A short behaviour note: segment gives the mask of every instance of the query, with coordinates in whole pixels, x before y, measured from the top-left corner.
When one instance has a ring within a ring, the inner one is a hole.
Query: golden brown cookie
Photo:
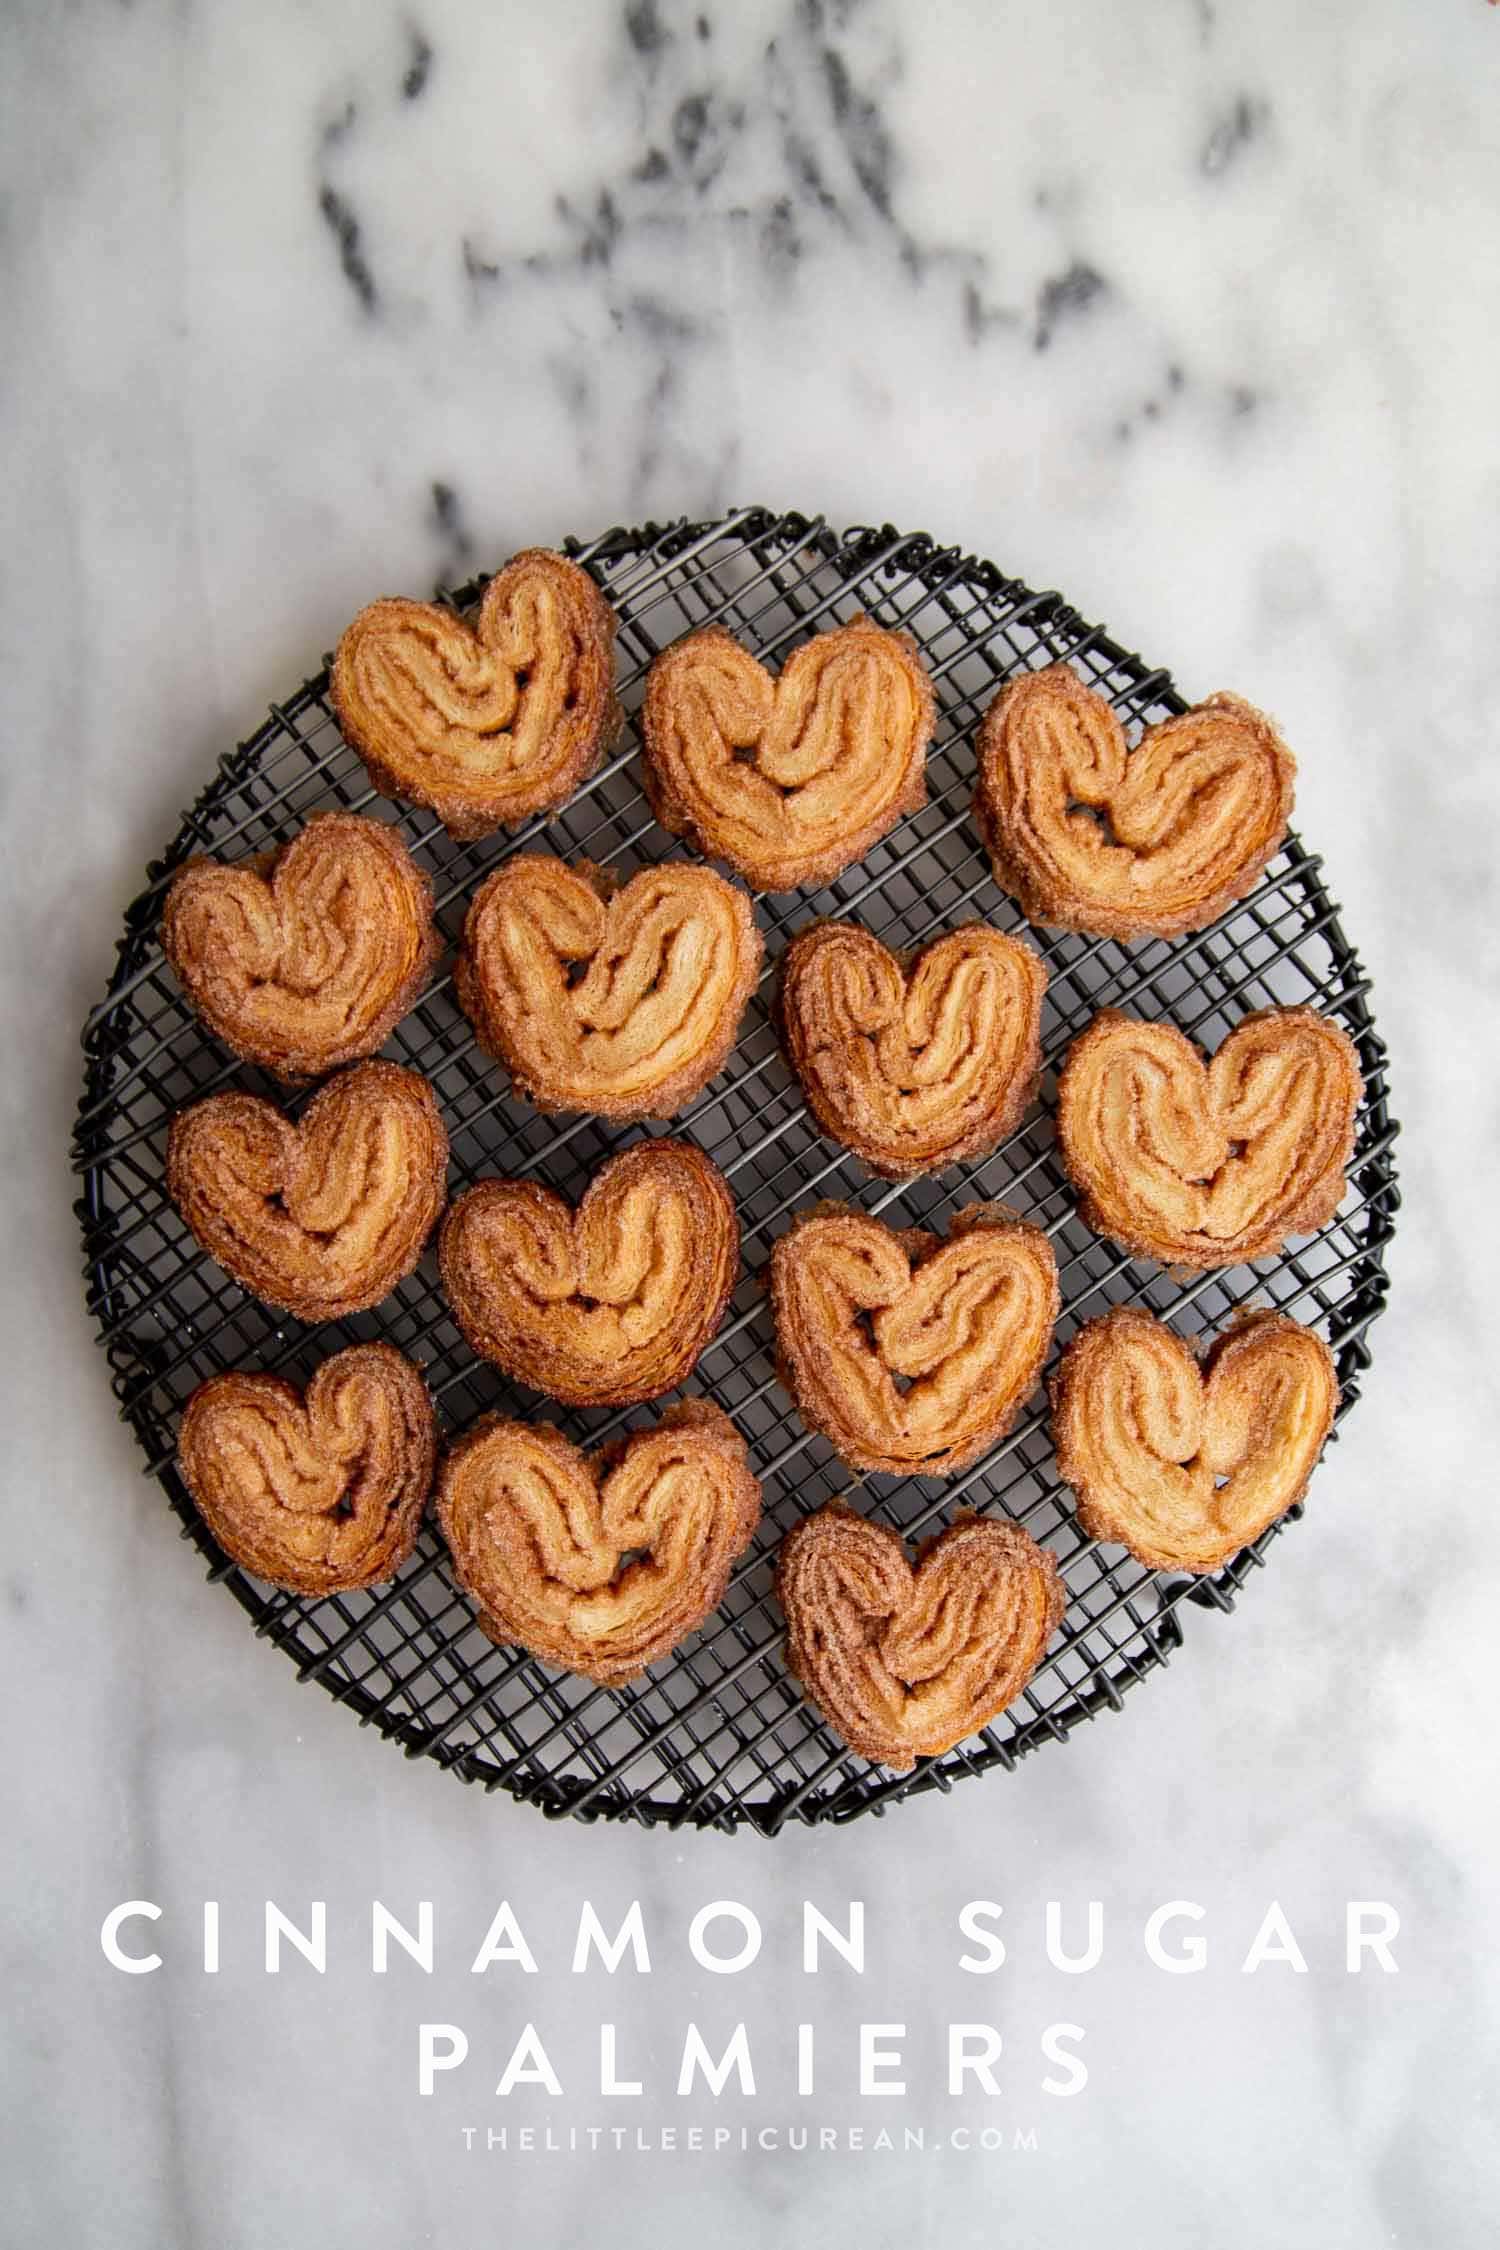
[[[1040,1065],[1040,1011],[1047,977],[1031,948],[982,922],[968,923],[901,957],[854,922],[824,921],[796,933],[779,967],[778,1016],[785,1049],[820,1128],[885,1178],[913,1177],[992,1148],[1016,1125],[1033,1093]]]
[[[460,1583],[479,1609],[481,1625],[497,1642],[521,1645],[545,1662],[610,1686],[633,1679],[697,1629],[722,1600],[732,1564],[748,1544],[759,1518],[761,1497],[743,1442],[723,1412],[696,1399],[669,1408],[654,1427],[634,1432],[587,1457],[554,1428],[486,1417],[451,1447],[438,1476],[437,1514]]]
[[[685,1380],[722,1320],[739,1268],[739,1236],[733,1200],[722,1176],[706,1155],[683,1141],[642,1141],[609,1159],[594,1175],[576,1209],[539,1181],[491,1179],[478,1184],[457,1200],[441,1228],[439,1257],[445,1295],[471,1348],[511,1376],[569,1406],[628,1405],[659,1396]]]
[[[421,994],[438,954],[431,886],[394,829],[382,822],[340,811],[314,815],[294,838],[273,853],[237,864],[192,860],[173,878],[160,925],[163,948],[195,1011],[233,1053],[290,1079],[310,1077],[375,1052]]]
[[[777,1595],[787,1616],[787,1666],[830,1726],[859,1755],[897,1771],[908,1771],[919,1757],[940,1755],[999,1716],[1031,1679],[1064,1612],[1065,1596],[1055,1559],[1013,1520],[962,1518],[923,1546],[913,1569],[899,1534],[834,1504],[796,1525],[783,1542],[777,1569]]]
[[[1203,928],[1246,894],[1284,838],[1293,800],[1295,762],[1270,720],[1237,697],[1222,693],[1150,729],[1131,753],[1115,710],[1062,663],[1010,680],[991,704],[980,727],[976,815],[1000,883],[1037,923],[1112,937],[1166,936]]]
[[[1170,1024],[1142,1022],[1111,1009],[1101,1011],[1071,1047],[1058,1083],[1057,1131],[1060,1153],[1088,1225],[1133,1252],[1173,1265],[1209,1268],[1266,1258],[1290,1235],[1313,1232],[1331,1218],[1342,1198],[1362,1085],[1356,1050],[1344,1031],[1309,1008],[1263,1010],[1243,1018],[1207,1064],[1194,1044]]]
[[[898,1232],[850,1207],[825,1204],[798,1215],[773,1248],[768,1275],[779,1371],[808,1427],[823,1434],[850,1467],[899,1475],[949,1475],[969,1464],[1003,1436],[1038,1380],[1059,1308],[1056,1262],[1046,1234],[996,1206],[972,1205],[951,1219],[946,1238],[917,1229]]]
[[[294,1593],[316,1597],[391,1580],[413,1549],[433,1476],[437,1436],[432,1402],[417,1369],[390,1345],[371,1341],[325,1359],[303,1393],[287,1380],[265,1373],[227,1373],[204,1382],[187,1402],[179,1432],[178,1467],[203,1519],[224,1553],[255,1576]]]
[[[1287,1316],[1264,1310],[1246,1315],[1216,1339],[1201,1365],[1188,1345],[1139,1307],[1121,1307],[1087,1324],[1070,1340],[1052,1380],[1053,1431],[1060,1473],[1077,1495],[1079,1521],[1091,1537],[1121,1544],[1149,1568],[1197,1573],[1216,1572],[1302,1497],[1332,1425],[1339,1395],[1334,1362],[1322,1339]]]
[[[936,713],[931,683],[911,638],[860,617],[798,645],[775,680],[750,652],[719,626],[692,633],[657,656],[649,672],[642,715],[646,791],[659,822],[709,857],[726,861],[756,890],[778,892],[829,879],[865,855],[880,837],[926,800],[925,757]]]
[[[764,948],[745,894],[709,869],[676,860],[642,870],[622,885],[608,869],[527,853],[507,860],[486,882],[470,904],[455,972],[456,991],[482,1046],[506,1065],[518,1089],[541,1109],[590,1113],[622,1122],[677,1114],[724,1065],[759,972]]]
[[[473,624],[445,606],[402,599],[380,599],[362,610],[341,638],[330,675],[332,698],[343,734],[363,759],[375,787],[384,795],[431,807],[454,838],[471,841],[541,810],[556,810],[574,793],[619,731],[620,715],[614,692],[614,614],[585,571],[556,553],[536,548],[519,553],[489,582]]]
[[[449,1144],[432,1090],[419,1074],[388,1062],[368,1060],[327,1080],[295,1124],[266,1099],[236,1091],[214,1095],[176,1113],[169,1131],[166,1168],[167,1189],[200,1246],[253,1295],[308,1322],[340,1317],[377,1304],[415,1267],[443,1205]]]

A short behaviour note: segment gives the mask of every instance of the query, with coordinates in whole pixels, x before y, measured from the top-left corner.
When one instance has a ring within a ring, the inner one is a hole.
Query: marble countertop
[[[1500,11],[1479,0],[1006,0],[715,0],[599,6],[108,5],[12,9],[4,85],[0,441],[11,531],[0,579],[7,829],[4,1320],[8,1830],[5,2240],[165,2250],[675,2242],[1193,2244],[1321,2250],[1487,2242],[1499,2183],[1484,2107],[1500,1987],[1489,1927],[1498,1824],[1489,1675],[1497,1584],[1487,1420],[1493,1385],[1497,741]],[[1367,962],[1391,1059],[1405,1202],[1367,1395],[1321,1472],[1307,1518],[1229,1625],[1203,1618],[1169,1672],[1063,1751],[845,1831],[729,1839],[555,1825],[406,1762],[257,1642],[175,1532],[119,1423],[83,1311],[66,1155],[83,1021],[139,873],[213,766],[373,591],[454,581],[528,543],[748,500],[933,530],[1067,596],[1198,694],[1228,684],[1277,714],[1302,761],[1298,811]],[[761,2079],[755,2099],[675,2096],[686,2023],[720,2047],[743,2021]],[[947,2095],[942,2027],[980,2017],[1005,2033],[1001,2097],[975,2109]],[[436,1904],[438,1964],[370,1974],[369,1901]],[[728,1898],[760,1918],[763,1957],[734,1980],[694,1963],[692,1915]],[[583,1900],[613,1929],[639,1899],[654,1970],[570,1971]],[[159,1974],[123,1976],[100,1953],[100,1919],[126,1899],[159,1902]],[[1202,1975],[1153,1968],[1140,1934],[1153,1907],[1186,1898],[1206,1908]],[[301,1922],[327,1902],[329,1967],[261,1968],[263,1901]],[[801,1970],[803,1901],[840,1922],[865,1902],[868,1965]],[[1392,1902],[1399,1974],[1345,1972],[1347,1901]],[[859,2094],[859,2024],[907,2024],[906,2101]],[[1010,1958],[992,1979],[960,1968],[959,1907],[1000,1902]],[[521,2126],[620,2117],[650,2145],[522,2151]],[[492,2091],[528,2020],[566,2089],[560,2101]],[[1082,2094],[1045,2093],[1041,2034],[1057,2021],[1086,2027]],[[419,2097],[417,2023],[461,2025],[471,2060]],[[506,1898],[538,1963],[472,1976],[469,1963]],[[1084,1975],[1048,1965],[1045,1901],[1075,1947],[1100,1900],[1105,1955]],[[1002,2151],[902,2147],[905,2126],[945,2140],[959,2112],[1004,2126]],[[1307,1964],[1242,1967],[1272,1900]],[[599,2098],[600,2020],[641,2096]],[[201,1901],[222,1903],[222,1970],[201,1971]],[[819,2037],[818,2092],[796,2093],[795,2024]],[[786,2128],[810,2119],[867,2143],[796,2151]],[[733,2128],[717,2151],[660,2145],[690,2123]]]

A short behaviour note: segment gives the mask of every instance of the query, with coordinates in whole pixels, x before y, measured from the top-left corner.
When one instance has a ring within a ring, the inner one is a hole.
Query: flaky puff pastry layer
[[[914,1569],[898,1534],[835,1504],[798,1524],[781,1544],[776,1590],[787,1619],[787,1666],[831,1727],[859,1755],[897,1771],[908,1771],[919,1757],[938,1756],[995,1719],[1031,1679],[1064,1612],[1065,1597],[1055,1558],[1010,1519],[962,1518],[923,1546]]]
[[[611,1686],[633,1679],[694,1631],[720,1603],[734,1560],[745,1550],[759,1518],[761,1495],[743,1442],[726,1415],[705,1401],[688,1401],[667,1410],[658,1422],[586,1457],[553,1427],[486,1418],[451,1446],[438,1477],[437,1514],[460,1583],[479,1609],[480,1622],[495,1640],[525,1647],[545,1662]]]
[[[166,955],[198,1015],[232,1052],[290,1079],[306,1078],[374,1053],[419,997],[438,955],[431,886],[392,827],[344,811],[319,814],[277,852],[237,865],[193,860],[172,880],[160,933]]]
[[[1247,1314],[1214,1342],[1201,1364],[1187,1344],[1139,1307],[1122,1307],[1086,1324],[1067,1345],[1052,1380],[1053,1432],[1060,1473],[1077,1494],[1079,1520],[1090,1536],[1122,1545],[1151,1569],[1202,1573],[1217,1571],[1302,1497],[1333,1423],[1339,1393],[1332,1355],[1320,1337],[1285,1315],[1264,1311]]]
[[[972,1205],[951,1219],[946,1238],[916,1228],[898,1232],[848,1206],[822,1205],[800,1214],[773,1247],[768,1276],[779,1371],[806,1425],[822,1434],[850,1467],[893,1474],[951,1475],[1003,1437],[1038,1379],[1060,1306],[1056,1262],[1046,1234],[995,1206]]]
[[[1132,753],[1115,710],[1063,664],[1011,679],[990,706],[979,730],[976,815],[999,882],[1038,924],[1121,938],[1177,934],[1205,927],[1246,893],[1284,838],[1293,801],[1295,762],[1270,720],[1236,696],[1222,693],[1150,729]]]
[[[343,634],[334,659],[330,690],[341,728],[382,794],[432,808],[455,838],[471,841],[538,811],[559,808],[593,769],[621,725],[613,678],[614,613],[584,570],[556,553],[535,548],[516,555],[488,584],[473,625],[446,606],[385,598],[365,608]]]
[[[734,1205],[723,1176],[702,1152],[683,1141],[643,1141],[609,1159],[593,1176],[576,1209],[540,1181],[491,1179],[477,1184],[456,1202],[441,1228],[439,1260],[445,1294],[470,1347],[514,1378],[568,1405],[626,1405],[657,1397],[685,1380],[720,1323],[739,1269],[739,1237]]]
[[[1014,1127],[1032,1097],[1040,1065],[1040,1017],[1047,976],[1031,947],[981,922],[963,925],[908,955],[897,955],[855,922],[825,921],[798,932],[780,962],[776,1014],[784,1046],[818,1125],[882,1177],[906,1179],[992,1148]]]
[[[169,1131],[166,1170],[167,1190],[200,1246],[253,1295],[308,1322],[340,1317],[380,1302],[416,1265],[443,1206],[449,1143],[431,1088],[419,1074],[386,1061],[356,1063],[321,1086],[296,1124],[265,1099],[242,1092],[216,1094],[177,1113]]]
[[[374,1342],[352,1347],[323,1362],[302,1394],[291,1382],[266,1373],[235,1372],[212,1378],[193,1393],[183,1414],[178,1443],[178,1467],[205,1523],[224,1552],[255,1576],[294,1593],[315,1597],[386,1582],[412,1552],[433,1476],[436,1446],[434,1411],[425,1384],[412,1364],[386,1343]]]
[[[454,976],[458,996],[482,1046],[506,1065],[518,1089],[541,1109],[588,1113],[621,1121],[674,1116],[718,1072],[729,1054],[763,959],[763,944],[745,894],[710,869],[675,861],[642,870],[623,883],[608,869],[526,853],[506,861],[483,885],[469,908]]]
[[[1057,1130],[1060,1152],[1087,1224],[1125,1248],[1168,1264],[1206,1268],[1256,1260],[1272,1254],[1289,1235],[1314,1231],[1332,1217],[1342,1197],[1363,1086],[1356,1049],[1342,1029],[1309,1008],[1261,1010],[1240,1020],[1209,1062],[1176,1027],[1102,1010],[1070,1048],[1058,1084]]]
[[[936,713],[931,683],[912,640],[860,617],[799,644],[776,679],[723,628],[709,627],[678,641],[654,660],[648,676],[642,714],[646,792],[660,824],[740,873],[754,890],[775,892],[827,881],[860,858],[901,818],[926,802],[925,757]]]

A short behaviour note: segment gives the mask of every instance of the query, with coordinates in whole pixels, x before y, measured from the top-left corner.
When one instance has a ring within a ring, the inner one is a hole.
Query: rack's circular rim
[[[1107,1678],[1063,1713],[1037,1716],[1001,1743],[983,1737],[957,1766],[923,1760],[911,1774],[891,1775],[852,1797],[812,1795],[763,1821],[743,1802],[697,1810],[642,1795],[575,1803],[565,1783],[548,1790],[548,1777],[490,1771],[474,1749],[447,1756],[424,1741],[418,1725],[387,1710],[355,1683],[321,1678],[325,1691],[413,1758],[426,1757],[463,1780],[536,1806],[549,1818],[633,1819],[646,1826],[715,1828],[774,1836],[786,1820],[842,1825],[868,1811],[880,1814],[892,1800],[950,1790],[959,1779],[1013,1765],[1044,1742],[1066,1740],[1081,1721],[1122,1703],[1124,1692],[1161,1666],[1183,1641],[1179,1610],[1185,1601],[1226,1614],[1280,1532],[1304,1513],[1299,1502],[1212,1578],[1158,1576],[1159,1609],[1124,1677]],[[914,575],[935,572],[1022,597],[1009,622],[1042,620],[1055,629],[1083,626],[1082,646],[1133,682],[1133,694],[1178,712],[1189,708],[1165,669],[1151,667],[1098,627],[1088,627],[1056,591],[1037,592],[984,559],[889,525],[834,532],[823,519],[756,506],[730,511],[725,517],[614,527],[591,540],[565,539],[560,549],[586,566],[652,550],[669,559],[700,542],[736,535],[745,544],[782,533],[818,544],[824,561],[850,560],[855,579],[897,554]],[[76,1208],[84,1239],[84,1274],[98,1308],[97,1335],[118,1383],[122,1372],[105,1322],[111,1293],[102,1164],[96,1154],[102,1116],[107,1118],[112,1065],[119,1048],[108,1038],[110,1019],[151,965],[164,882],[203,842],[195,824],[255,770],[267,741],[295,709],[327,697],[327,662],[219,762],[216,774],[187,809],[163,855],[147,864],[145,885],[127,907],[107,991],[85,1021],[82,1038],[87,1063],[74,1132],[75,1167],[84,1178]],[[1320,874],[1321,861],[1292,832],[1283,847],[1330,951],[1357,980],[1340,1004],[1365,1070],[1372,1142],[1359,1162],[1381,1175],[1366,1204],[1363,1286],[1369,1301],[1337,1352],[1340,1425],[1360,1395],[1360,1380],[1372,1362],[1367,1332],[1387,1301],[1384,1251],[1400,1199],[1390,1148],[1399,1131],[1387,1105],[1385,1048],[1367,1002],[1368,980]],[[204,1559],[209,1583],[225,1582],[262,1637],[292,1655],[300,1609],[288,1608],[281,1617],[216,1547],[171,1461],[153,1469],[150,1418],[143,1404],[120,1408],[181,1525]],[[476,599],[491,574],[486,572],[459,589],[438,588],[438,598],[462,607]],[[544,834],[551,816],[539,814],[507,838],[508,852]],[[310,1656],[296,1665],[299,1682],[317,1677],[325,1658]]]

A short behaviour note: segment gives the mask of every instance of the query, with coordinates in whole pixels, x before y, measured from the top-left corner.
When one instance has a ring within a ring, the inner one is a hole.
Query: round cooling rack
[[[507,854],[534,844],[628,872],[682,850],[652,819],[637,781],[634,720],[649,660],[688,629],[721,623],[775,666],[801,638],[861,611],[916,636],[935,683],[940,714],[928,766],[930,801],[828,888],[757,901],[770,963],[726,1070],[665,1132],[694,1139],[728,1176],[742,1223],[744,1269],[726,1320],[688,1386],[724,1407],[750,1444],[766,1500],[764,1520],[716,1615],[638,1684],[606,1691],[492,1643],[474,1622],[431,1525],[396,1581],[368,1592],[310,1601],[270,1589],[224,1560],[200,1522],[173,1465],[179,1412],[198,1383],[227,1369],[272,1368],[302,1383],[332,1350],[381,1335],[422,1364],[450,1433],[490,1410],[553,1421],[588,1446],[661,1410],[565,1412],[473,1359],[444,1307],[432,1254],[374,1313],[311,1328],[263,1308],[198,1251],[165,1194],[162,1162],[169,1118],[182,1103],[233,1082],[286,1102],[277,1082],[229,1058],[193,1016],[161,954],[157,920],[169,874],[194,853],[246,857],[282,843],[315,811],[337,805],[398,817],[374,792],[330,711],[326,669],[290,696],[219,768],[129,909],[110,990],[85,1027],[86,1081],[75,1138],[88,1295],[119,1403],[184,1530],[263,1635],[339,1701],[408,1751],[552,1813],[776,1832],[788,1821],[841,1820],[1002,1767],[1110,1708],[1181,1644],[1185,1602],[1226,1613],[1278,1534],[1273,1528],[1210,1581],[1162,1575],[1082,1536],[1056,1473],[1041,1392],[1009,1438],[956,1480],[867,1478],[856,1505],[909,1536],[937,1528],[961,1508],[1018,1518],[1059,1557],[1069,1605],[1053,1650],[1018,1701],[984,1733],[900,1778],[849,1754],[803,1701],[784,1668],[771,1571],[783,1531],[854,1483],[821,1438],[807,1434],[775,1376],[759,1269],[795,1210],[831,1195],[905,1225],[938,1225],[975,1198],[1002,1200],[1049,1231],[1065,1303],[1056,1343],[1113,1302],[1138,1301],[1185,1333],[1220,1329],[1242,1305],[1270,1303],[1319,1328],[1335,1351],[1345,1416],[1358,1398],[1398,1200],[1382,1046],[1368,1007],[1368,985],[1316,860],[1292,836],[1244,903],[1202,934],[1135,945],[1032,930],[993,882],[971,818],[975,726],[1006,676],[1063,659],[1112,701],[1131,731],[1186,708],[1165,671],[1145,667],[1064,603],[931,539],[746,508],[715,522],[617,530],[569,548],[619,613],[619,690],[630,721],[627,743],[556,817],[461,847],[426,812],[400,811],[402,833],[431,876],[449,945],[480,880]],[[1354,1037],[1366,1082],[1347,1194],[1333,1222],[1271,1262],[1184,1277],[1131,1258],[1081,1225],[1053,1145],[1054,1066],[1101,1005],[1170,1020],[1210,1050],[1248,1010],[1299,1002],[1323,1010]],[[1041,1098],[997,1153],[899,1187],[875,1180],[812,1125],[766,1012],[774,961],[791,932],[814,917],[850,914],[895,948],[977,915],[1028,935],[1048,967]],[[453,1190],[484,1174],[538,1175],[569,1197],[635,1129],[537,1114],[477,1050],[444,972],[385,1049],[433,1082],[452,1140]],[[449,598],[467,612],[479,583]]]

